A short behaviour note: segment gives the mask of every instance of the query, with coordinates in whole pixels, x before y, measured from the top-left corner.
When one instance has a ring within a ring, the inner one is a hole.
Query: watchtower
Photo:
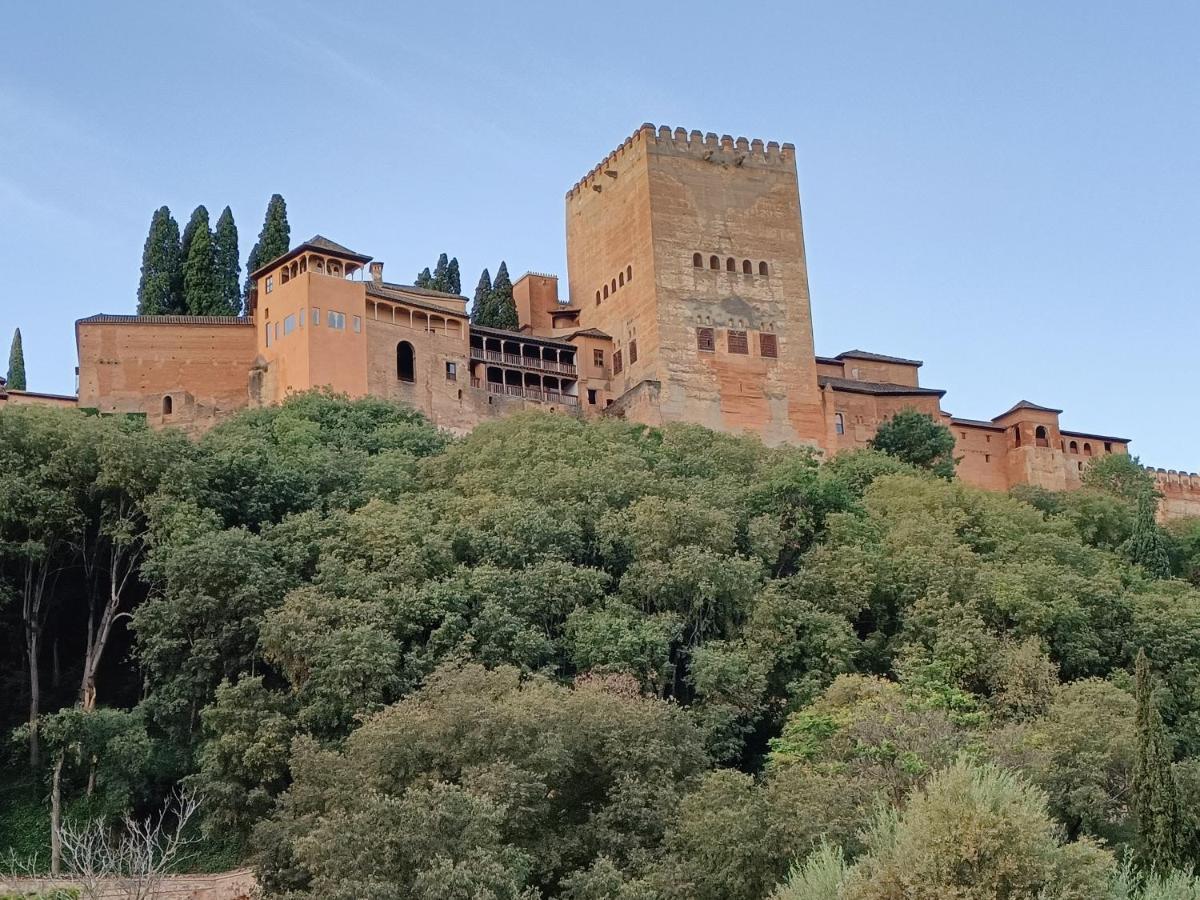
[[[566,194],[567,243],[570,297],[580,309],[580,327],[597,328],[613,337],[612,370],[614,392],[628,417],[645,422],[690,421],[723,431],[755,431],[769,443],[822,442],[825,427],[816,376],[808,284],[794,148],[787,144],[658,128],[646,123]]]

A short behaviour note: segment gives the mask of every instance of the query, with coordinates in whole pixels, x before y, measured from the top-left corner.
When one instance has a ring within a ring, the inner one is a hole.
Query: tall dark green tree
[[[237,228],[230,207],[226,206],[219,217],[213,236],[213,247],[216,283],[221,301],[221,315],[238,315],[243,307],[240,288],[240,270]]]
[[[488,269],[484,268],[481,274],[475,290],[471,312],[472,322],[481,325],[486,325],[490,318],[489,311],[492,283]]]
[[[14,332],[11,345],[7,374],[8,387],[15,390],[27,390],[26,374],[21,331],[18,327]]]
[[[461,294],[461,278],[460,267],[457,258],[450,258],[447,268],[444,290],[448,293],[457,294]]]
[[[518,327],[518,317],[515,302],[513,296],[513,286],[507,269],[506,262],[502,261],[493,282],[490,305],[491,309],[492,327],[514,330]]]
[[[940,477],[950,479],[954,477],[957,462],[953,456],[955,441],[949,429],[934,420],[930,415],[911,409],[905,409],[881,423],[871,443],[872,448],[896,457],[910,464],[930,471]]]
[[[1157,498],[1153,491],[1142,491],[1138,499],[1138,511],[1127,549],[1130,560],[1138,565],[1150,576],[1157,579],[1169,578],[1171,574],[1170,557],[1162,531],[1156,522]]]
[[[1180,863],[1182,856],[1180,841],[1183,830],[1183,821],[1164,726],[1152,692],[1152,678],[1144,649],[1140,649],[1135,663],[1136,741],[1131,803],[1138,827],[1145,862],[1153,871],[1164,872]]]
[[[205,206],[202,204],[194,209],[183,229],[180,244],[180,257],[185,266],[196,232],[202,222],[207,227],[210,221],[208,212]]]
[[[433,273],[432,283],[430,287],[435,290],[442,291],[446,290],[448,263],[448,255],[443,252],[438,257]]]
[[[419,272],[414,282],[415,286],[428,289],[432,289],[433,281],[433,277],[428,266]]]
[[[162,206],[153,214],[144,248],[138,292],[138,315],[158,315],[183,312],[183,263],[180,252],[180,237],[178,225],[172,216],[168,207]]]
[[[217,282],[214,255],[213,237],[209,227],[207,210],[201,205],[193,216],[192,236],[188,255],[184,267],[184,285],[186,314],[204,316],[221,314],[223,303]]]
[[[248,302],[251,286],[250,275],[259,268],[287,253],[290,248],[290,226],[287,219],[286,202],[280,194],[273,194],[269,201],[261,231],[247,261],[247,278],[244,290],[244,297]]]

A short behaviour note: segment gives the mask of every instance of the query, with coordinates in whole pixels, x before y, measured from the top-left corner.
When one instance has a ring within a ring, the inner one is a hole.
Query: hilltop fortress
[[[920,361],[853,349],[831,357],[816,356],[794,146],[644,124],[565,194],[569,286],[563,296],[557,276],[528,272],[513,285],[521,330],[503,331],[471,325],[466,298],[385,281],[383,263],[318,235],[257,270],[247,317],[96,315],[76,322],[79,386],[77,399],[9,391],[6,402],[59,402],[111,413],[143,413],[149,422],[199,432],[238,409],[280,402],[288,393],[322,386],[352,396],[375,395],[411,405],[451,432],[466,433],[478,423],[528,407],[585,417],[614,416],[651,425],[684,421],[723,431],[755,433],[769,444],[810,444],[830,453],[866,445],[882,420],[907,407],[928,413],[952,429],[962,480],[995,491],[1026,483],[1056,490],[1075,488],[1089,459],[1128,450],[1127,438],[1060,428],[1060,410],[1023,401],[989,420],[954,417],[940,408],[944,390],[919,385]],[[1164,516],[1200,514],[1200,476],[1158,470]]]

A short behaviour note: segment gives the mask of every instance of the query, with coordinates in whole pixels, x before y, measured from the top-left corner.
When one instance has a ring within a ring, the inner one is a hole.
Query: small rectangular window
[[[587,391],[588,401],[589,405],[596,405],[597,399],[597,389],[588,389]]]
[[[991,460],[990,454],[985,454],[985,461],[986,463],[990,463],[990,458]]]
[[[727,330],[727,349],[730,354],[748,354],[748,340],[746,331],[742,330]]]
[[[629,361],[631,365],[637,362],[638,356],[636,339],[630,341],[629,346]]]
[[[273,328],[274,333],[273,337],[275,341],[279,341],[278,340],[280,336],[279,331],[279,323],[275,321]]]
[[[288,314],[284,320],[284,335],[286,336],[296,329],[296,318],[294,314]]]
[[[445,365],[446,373],[446,379],[450,381],[457,381],[457,363],[455,362],[447,361]]]
[[[302,329],[305,324],[306,312],[306,308],[301,308],[299,312],[299,325]]]
[[[623,369],[622,350],[616,350],[613,355],[613,373],[618,374],[622,372]]]
[[[273,276],[267,276],[265,284],[265,289],[266,293],[271,293],[273,289]]]
[[[312,307],[312,325],[317,326],[321,325],[320,309],[317,307]]]
[[[358,316],[353,316],[353,330],[356,334],[361,332],[361,318]]]
[[[698,327],[696,331],[697,339],[697,349],[701,351],[711,352],[715,350],[715,342],[714,329],[707,327]]]
[[[344,313],[339,312],[332,310],[327,310],[327,326],[339,330],[344,330],[346,322]]]
[[[601,349],[593,349],[593,365],[599,368],[604,368],[604,351]]]
[[[770,358],[778,358],[777,336],[773,333],[764,332],[759,334],[760,350],[760,356]]]
[[[265,338],[266,346],[270,347],[272,343],[272,323],[268,322],[265,327]]]

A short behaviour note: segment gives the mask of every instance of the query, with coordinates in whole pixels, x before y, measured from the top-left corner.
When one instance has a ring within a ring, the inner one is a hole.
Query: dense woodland
[[[202,796],[199,868],[253,862],[269,895],[291,898],[465,900],[884,900],[948,898],[1011,900],[1176,900],[1200,897],[1189,871],[1200,856],[1200,522],[1154,523],[1153,485],[1132,461],[1113,456],[1094,463],[1081,492],[992,495],[956,482],[939,426],[904,414],[881,434],[879,448],[831,459],[687,426],[649,427],[548,415],[519,415],[453,440],[401,406],[311,393],[237,416],[196,441],[128,419],[22,406],[0,413],[0,722],[0,853],[49,862],[52,798],[65,822],[151,814],[179,784]]]

